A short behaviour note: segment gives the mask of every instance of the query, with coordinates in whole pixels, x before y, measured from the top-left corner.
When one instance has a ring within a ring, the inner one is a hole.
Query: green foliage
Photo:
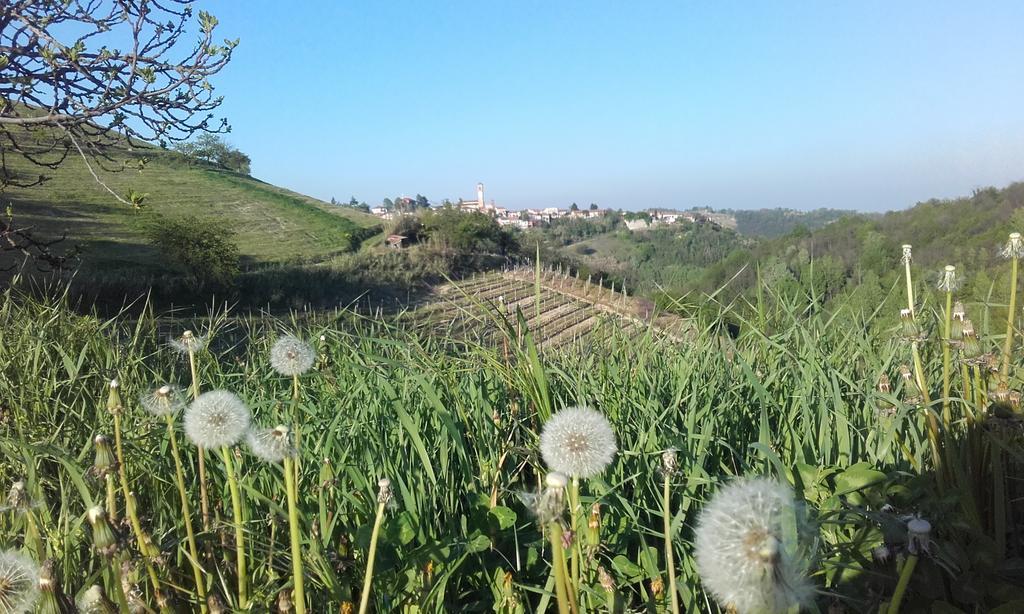
[[[822,208],[808,211],[802,211],[780,208],[773,209],[739,210],[725,210],[720,212],[732,214],[736,220],[736,231],[743,235],[755,237],[772,238],[787,235],[802,228],[804,232],[817,230],[845,216],[858,215],[852,211]]]
[[[232,146],[222,137],[216,134],[204,133],[192,141],[179,143],[174,146],[174,150],[184,155],[191,163],[202,162],[216,165],[224,169],[249,176],[251,160],[248,156]]]
[[[13,400],[4,409],[0,482],[24,479],[65,594],[73,594],[101,578],[102,561],[92,550],[83,512],[104,497],[103,482],[89,474],[90,441],[97,432],[111,433],[113,417],[102,406],[110,377],[119,377],[126,406],[121,414],[128,480],[167,564],[157,572],[178,601],[192,599],[168,450],[160,422],[145,414],[133,399],[156,383],[189,380],[187,360],[168,351],[164,339],[187,328],[209,334],[210,352],[199,355],[197,370],[203,389],[230,388],[252,407],[258,424],[301,424],[300,506],[309,598],[320,612],[357,599],[380,475],[391,478],[397,500],[382,529],[371,598],[375,610],[485,611],[507,597],[532,612],[547,601],[544,588],[550,573],[546,540],[517,493],[535,491],[542,468],[537,452],[537,430],[548,411],[585,402],[609,417],[621,451],[601,478],[583,482],[582,507],[601,503],[600,543],[593,560],[613,574],[620,605],[631,611],[666,607],[649,593],[652,581],[663,581],[660,452],[673,446],[679,449],[679,473],[670,484],[680,597],[684,611],[717,611],[695,571],[692,531],[702,507],[719,486],[737,475],[771,475],[789,483],[808,508],[818,546],[813,553],[818,610],[839,602],[852,611],[878,611],[893,591],[906,545],[905,515],[919,514],[933,522],[929,547],[909,585],[907,603],[928,611],[1011,611],[1022,595],[1019,544],[998,541],[991,522],[1002,505],[1004,538],[1021,531],[1021,485],[985,469],[998,449],[1008,476],[1020,474],[1020,425],[991,419],[975,430],[951,425],[943,452],[951,470],[970,472],[960,487],[949,487],[950,474],[936,472],[925,434],[925,412],[901,390],[895,367],[909,358],[908,345],[853,319],[816,313],[804,302],[791,305],[766,288],[771,303],[758,324],[743,322],[735,338],[720,336],[721,310],[682,344],[651,336],[612,335],[576,352],[531,352],[533,331],[506,335],[507,346],[464,341],[455,348],[445,339],[342,311],[285,320],[221,315],[191,320],[141,318],[105,320],[74,314],[62,299],[37,301],[9,291],[0,302],[0,398]],[[254,602],[268,605],[289,586],[280,467],[262,463],[241,446],[237,448],[239,480],[244,486]],[[291,410],[292,381],[270,371],[267,349],[284,328],[316,342],[317,367],[301,379],[302,400]],[[215,531],[198,535],[215,554],[206,566],[221,588],[234,586]],[[223,509],[225,475],[216,463],[208,463],[214,509]],[[603,591],[584,567],[584,608],[593,611],[603,602]],[[3,543],[21,543],[25,525],[6,520],[0,527]],[[937,343],[924,346],[926,373],[938,373],[940,349]],[[891,392],[875,392],[879,375],[888,373],[897,383]],[[196,449],[182,442],[189,476],[194,479]],[[893,557],[876,561],[874,550],[885,543]],[[980,321],[982,305],[968,304],[968,310]],[[189,495],[194,504],[199,489],[190,481]],[[999,499],[996,483],[1009,489]]]
[[[150,243],[159,250],[169,264],[180,269],[189,281],[190,288],[195,291],[212,290],[225,290],[233,287],[239,272],[239,251],[234,241],[234,234],[228,227],[209,222],[198,222],[194,219],[172,218],[164,216],[157,216],[148,223],[147,235]]]
[[[499,225],[491,216],[476,212],[466,213],[453,208],[442,208],[435,211],[427,211],[420,217],[425,235],[433,244],[465,252],[504,254],[514,253],[517,249],[517,244],[513,236]]]

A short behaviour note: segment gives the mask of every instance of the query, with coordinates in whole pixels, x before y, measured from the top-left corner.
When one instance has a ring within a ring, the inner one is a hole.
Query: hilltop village
[[[736,220],[733,215],[704,209],[695,209],[683,211],[659,208],[652,208],[641,211],[626,211],[601,208],[594,204],[581,208],[574,204],[568,208],[555,207],[512,209],[496,204],[494,200],[486,200],[483,182],[476,185],[476,197],[471,199],[445,200],[437,207],[453,207],[466,212],[478,212],[493,216],[499,225],[524,229],[546,225],[557,219],[591,219],[611,215],[622,215],[627,229],[635,231],[662,225],[668,225],[684,222],[710,222],[726,228],[736,229]],[[411,213],[418,207],[423,207],[423,199],[400,197],[387,204],[370,208],[370,213],[384,220],[392,220]]]

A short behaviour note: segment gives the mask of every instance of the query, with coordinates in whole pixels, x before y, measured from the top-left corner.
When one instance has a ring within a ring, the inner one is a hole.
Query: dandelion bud
[[[564,529],[561,536],[562,544],[563,549],[570,549],[574,543],[575,537],[575,533],[570,529]]]
[[[393,492],[391,482],[388,478],[384,477],[378,481],[378,503],[387,506],[393,501]]]
[[[891,384],[889,379],[887,375],[883,373],[880,375],[877,387],[879,392],[886,395],[891,394]]]
[[[901,333],[901,337],[908,341],[921,341],[924,337],[923,331],[917,323],[911,310],[907,308],[900,309]]]
[[[906,365],[900,365],[899,372],[903,385],[904,397],[908,403],[918,403],[922,398],[922,394],[919,386],[912,374],[910,368]]]
[[[719,491],[704,507],[700,514],[695,535],[695,557],[699,574],[704,585],[723,606],[741,612],[779,612],[798,607],[812,596],[813,590],[806,574],[806,559],[793,547],[783,547],[783,526],[786,518],[798,517],[793,494],[789,487],[772,480],[760,479],[739,479]]]
[[[951,316],[950,327],[950,332],[948,341],[952,346],[957,347],[961,346],[963,335],[963,326],[966,316],[962,303],[958,302],[954,304]]]
[[[1019,260],[1024,257],[1024,240],[1019,232],[1014,232],[1009,235],[1009,239],[1007,243],[1001,251],[1002,256],[1007,259],[1014,259]]]
[[[600,511],[600,503],[594,502],[591,508],[591,512],[588,518],[587,529],[587,540],[588,544],[593,550],[600,546],[600,524],[601,520]]]
[[[116,471],[118,464],[109,439],[105,435],[99,434],[94,438],[95,456],[93,470],[97,476],[103,477]]]
[[[13,482],[9,491],[6,502],[6,509],[18,513],[22,513],[31,507],[30,499],[26,490],[26,486],[24,480],[18,480]]]
[[[912,245],[908,244],[904,244],[902,247],[901,263],[906,264],[910,264],[912,261]]]
[[[112,379],[109,384],[109,392],[107,404],[107,410],[113,415],[119,415],[123,408],[122,402],[119,393],[120,385],[118,379]]]
[[[117,611],[113,603],[106,597],[101,586],[97,585],[93,585],[82,593],[76,601],[76,606],[81,614],[116,614]]]
[[[992,391],[989,395],[991,402],[987,409],[989,414],[997,417],[1004,418],[1012,417],[1013,411],[1010,401],[1011,395],[1006,383],[1000,382],[997,386],[996,390]]]
[[[22,613],[32,611],[39,598],[39,589],[40,569],[30,558],[18,552],[12,551],[1,551],[0,556],[0,605],[3,612],[15,612]]]
[[[1020,391],[1010,391],[1008,401],[1011,407],[1014,412],[1019,412],[1021,405],[1021,400],[1022,396]]]
[[[59,614],[62,610],[58,602],[58,592],[60,588],[55,576],[53,559],[47,559],[40,567],[38,579],[38,585],[40,597],[40,601],[35,614]]]
[[[293,603],[291,597],[291,591],[287,589],[279,591],[278,595],[277,604],[277,610],[279,614],[288,614],[293,611]]]
[[[880,563],[884,563],[888,562],[891,556],[891,551],[887,545],[883,544],[873,549],[872,553],[874,560]]]
[[[306,372],[312,367],[315,357],[315,351],[306,343],[290,334],[281,338],[272,346],[270,354],[270,362],[273,369],[282,375],[289,376],[295,376]]]
[[[598,566],[598,575],[599,583],[606,592],[611,593],[615,591],[615,583],[614,579],[608,571],[602,566]]]
[[[955,291],[959,288],[960,280],[956,273],[956,267],[952,265],[946,265],[942,273],[940,273],[938,285],[937,286],[940,291],[950,293]]]
[[[211,614],[227,614],[228,610],[225,604],[219,595],[215,593],[210,593],[207,598],[207,606]]]
[[[908,550],[911,554],[915,555],[928,552],[929,548],[931,525],[927,520],[920,518],[914,518],[907,523],[908,537]]]
[[[664,580],[660,577],[653,578],[650,582],[650,589],[654,600],[658,600],[664,591]]]
[[[969,364],[980,364],[983,354],[983,350],[971,320],[965,319],[962,326],[962,331],[960,351],[960,358]]]
[[[117,551],[117,540],[112,527],[108,521],[106,512],[102,506],[93,506],[87,513],[87,519],[92,528],[94,544],[97,553],[107,558],[111,558]]]
[[[670,477],[676,474],[678,470],[678,458],[677,449],[673,448],[664,450],[661,456],[662,466],[662,471],[664,475]]]

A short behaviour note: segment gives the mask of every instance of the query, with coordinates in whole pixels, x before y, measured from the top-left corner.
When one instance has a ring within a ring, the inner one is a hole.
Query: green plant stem
[[[301,450],[301,423],[298,418],[298,408],[301,395],[300,383],[298,374],[293,375],[291,409],[291,426],[294,437],[295,446],[296,450]],[[301,456],[295,458],[293,477],[296,485],[300,482]]]
[[[986,395],[986,391],[980,367],[974,366],[973,370],[975,383],[974,384],[975,402],[978,416],[983,416],[986,409],[985,405]]]
[[[167,414],[166,418],[168,438],[170,442],[173,459],[175,463],[176,479],[181,507],[182,518],[185,526],[190,561],[196,585],[197,598],[202,612],[207,612],[205,578],[199,563],[199,554],[191,516],[191,510],[185,485],[184,472],[179,450],[177,444],[173,416]]]
[[[564,549],[562,543],[562,537],[563,533],[561,523],[558,519],[549,524],[549,535],[552,552],[552,568],[555,575],[556,598],[559,614],[570,614],[571,610],[568,595],[567,579],[565,572]]]
[[[976,420],[976,414],[973,408],[974,402],[974,392],[972,388],[970,370],[966,364],[961,364],[961,375],[963,386],[963,401],[965,409],[965,415],[968,421],[968,426]]]
[[[295,608],[296,614],[305,614],[305,601],[303,567],[300,537],[300,528],[297,505],[297,490],[294,475],[294,469],[291,457],[285,457],[283,466],[288,506],[294,593],[293,601]]]
[[[113,473],[107,473],[105,477],[106,487],[106,503],[107,509],[112,510],[107,514],[112,524],[117,522],[116,499],[116,491],[115,478]]]
[[[209,522],[210,516],[209,512],[207,478],[205,464],[205,452],[202,446],[197,446],[199,480],[200,492],[200,505],[203,528],[204,531],[209,531],[210,526]],[[197,400],[200,395],[200,384],[196,361],[195,352],[189,349],[188,356],[192,381],[191,388],[193,400]]]
[[[570,518],[570,525],[572,536],[569,585],[568,590],[574,602],[578,599],[580,580],[580,561],[581,555],[580,546],[581,542],[578,529],[579,525],[579,518],[581,511],[579,478],[573,477],[570,484],[569,496]]]
[[[676,585],[676,577],[674,555],[671,534],[670,473],[666,471],[663,486],[664,547],[668,580],[668,587],[671,598],[671,606],[673,614],[680,614],[678,593]]]
[[[952,317],[952,291],[946,291],[946,307],[944,317],[943,350],[943,388],[942,411],[944,429],[949,430],[952,421],[950,409],[951,375],[951,358],[950,341]]]
[[[248,608],[248,583],[244,532],[243,528],[242,503],[240,492],[232,458],[232,453],[226,445],[220,449],[225,465],[232,504],[232,508],[234,523],[236,554],[236,561],[238,589],[238,608],[243,609]]]
[[[904,260],[905,268],[906,292],[907,292],[908,308],[913,318],[916,314],[914,303],[914,299],[910,263],[910,259],[908,258]]]
[[[1007,325],[1003,348],[1002,361],[1000,369],[1000,383],[1008,386],[1009,370],[1013,345],[1016,297],[1017,291],[1018,267],[1018,259],[1015,257],[1011,259],[1011,280],[1009,304],[1007,318]]]
[[[35,516],[32,509],[25,509],[26,527],[26,542],[31,541],[33,545],[38,561],[43,561],[47,559],[46,550],[43,542],[40,528],[36,521]]]
[[[912,354],[915,372],[919,388],[923,398],[928,428],[928,436],[933,455],[933,460],[936,470],[941,469],[943,464],[941,454],[941,449],[939,441],[939,435],[938,422],[932,410],[930,395],[928,391],[927,384],[924,374],[923,365],[918,346],[918,342],[914,341],[912,344]]]
[[[125,503],[125,510],[131,526],[148,575],[154,589],[154,593],[160,602],[161,588],[160,583],[151,562],[151,558],[159,554],[151,546],[150,542],[142,528],[136,509],[134,495],[128,485],[126,464],[124,458],[121,436],[121,429],[120,410],[113,413],[115,438],[115,450],[118,462],[118,471]],[[165,611],[167,606],[162,606],[160,611]]]
[[[892,600],[887,610],[886,614],[898,614],[900,609],[903,598],[908,585],[917,563],[918,559],[918,555],[910,554],[900,573],[897,585],[894,591]]]
[[[376,554],[377,543],[384,515],[386,505],[386,501],[381,500],[378,504],[374,524],[371,535],[368,553],[363,585],[360,602],[359,614],[364,614],[368,611],[369,599],[372,584],[374,563]]]

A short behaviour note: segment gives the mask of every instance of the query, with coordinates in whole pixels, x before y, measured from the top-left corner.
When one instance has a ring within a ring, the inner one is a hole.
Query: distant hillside
[[[733,215],[736,220],[738,232],[744,235],[758,237],[772,238],[788,234],[801,225],[809,230],[817,230],[845,216],[858,214],[852,211],[822,208],[809,211],[803,211],[781,208],[768,209],[723,211]]]
[[[162,268],[157,252],[144,241],[143,229],[154,214],[190,219],[198,226],[217,220],[233,229],[245,265],[294,261],[318,262],[357,249],[362,239],[376,231],[380,222],[372,216],[329,204],[246,176],[207,166],[188,164],[180,154],[154,148],[126,148],[113,154],[118,163],[127,162],[127,169],[119,172],[97,171],[111,189],[123,197],[130,189],[146,195],[141,213],[117,201],[94,180],[81,158],[71,156],[54,172],[8,157],[8,165],[23,176],[46,174],[53,178],[42,185],[24,189],[10,188],[0,196],[3,205],[11,204],[20,225],[32,225],[37,236],[50,237],[68,236],[63,246],[79,245],[83,250],[81,264],[83,271],[117,270],[150,272]]]

